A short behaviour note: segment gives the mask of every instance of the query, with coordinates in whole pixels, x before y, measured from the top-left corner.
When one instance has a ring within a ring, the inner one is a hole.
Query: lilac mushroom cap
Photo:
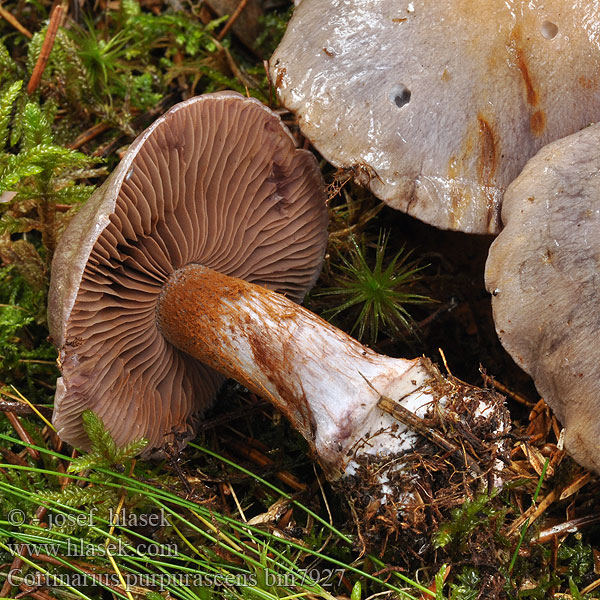
[[[502,212],[503,230],[492,244],[486,266],[486,286],[492,295],[493,315],[500,340],[519,366],[532,376],[538,390],[565,427],[565,447],[581,465],[600,473],[600,358],[598,342],[600,326],[600,125],[594,125],[545,147],[529,161],[521,174],[506,190]]]
[[[500,228],[500,210],[503,193],[531,156],[549,142],[575,132],[600,119],[600,18],[596,4],[585,0],[510,1],[418,0],[301,0],[297,5],[282,41],[270,61],[270,75],[282,103],[297,115],[302,132],[325,158],[337,167],[353,169],[356,179],[391,206],[437,227],[476,233],[497,233]]]
[[[211,404],[224,377],[166,342],[156,325],[156,305],[165,281],[184,265],[197,264],[267,287],[300,302],[319,274],[327,238],[327,208],[322,177],[312,153],[296,149],[294,140],[277,115],[257,101],[229,91],[192,98],[177,105],[152,124],[132,144],[116,169],[72,220],[61,239],[53,260],[48,309],[50,334],[59,350],[59,365],[63,376],[58,379],[53,421],[62,439],[75,446],[87,449],[89,442],[82,426],[81,413],[90,408],[101,417],[119,445],[144,436],[149,442],[145,454],[154,454],[170,442],[179,447],[194,435],[199,416]]]

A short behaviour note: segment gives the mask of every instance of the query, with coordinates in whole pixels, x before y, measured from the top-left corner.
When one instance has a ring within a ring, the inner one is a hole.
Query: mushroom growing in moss
[[[500,210],[503,192],[531,157],[548,142],[568,135],[600,119],[600,19],[596,6],[585,0],[564,1],[492,1],[476,2],[420,0],[401,2],[394,0],[301,0],[297,5],[284,37],[270,61],[270,75],[283,104],[297,115],[302,132],[328,161],[338,167],[352,169],[356,179],[386,203],[439,228],[478,233],[497,233],[500,228]]]
[[[148,438],[148,452],[177,440],[181,443],[193,436],[199,415],[211,403],[224,377],[167,343],[156,325],[156,307],[166,282],[180,269],[196,263],[271,288],[299,302],[318,276],[325,248],[327,215],[320,171],[311,153],[296,149],[294,140],[276,116],[259,102],[230,92],[201,96],[179,104],[156,121],[133,142],[116,170],[79,211],[60,240],[53,262],[48,311],[51,336],[58,347],[62,377],[58,380],[54,422],[61,436],[75,446],[87,447],[87,437],[82,428],[80,414],[89,407],[101,417],[119,445],[140,437]]]
[[[75,217],[60,241],[53,264],[49,311],[51,333],[58,347],[62,377],[58,380],[54,420],[60,435],[72,445],[87,446],[80,415],[87,408],[99,414],[120,445],[142,436],[149,439],[147,454],[161,449],[168,441],[182,443],[193,435],[198,416],[210,404],[225,374],[274,403],[300,432],[331,477],[354,474],[361,460],[388,460],[409,451],[415,435],[379,406],[382,395],[393,399],[423,417],[432,405],[451,414],[458,398],[470,404],[472,418],[485,425],[490,436],[506,427],[503,404],[495,394],[447,382],[426,359],[405,360],[378,355],[297,304],[318,276],[326,244],[327,211],[320,171],[312,154],[299,149],[277,116],[257,101],[230,92],[199,96],[175,106],[135,140],[116,170]]]

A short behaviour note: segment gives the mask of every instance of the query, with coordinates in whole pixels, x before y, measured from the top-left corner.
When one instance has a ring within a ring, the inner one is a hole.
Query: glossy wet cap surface
[[[357,179],[390,205],[437,227],[479,233],[499,232],[502,194],[530,157],[550,141],[569,135],[600,119],[600,16],[596,5],[585,0],[507,1],[458,0],[441,2],[434,0],[301,0],[297,5],[283,40],[270,61],[270,76],[284,105],[298,115],[301,130],[323,156],[335,166],[352,169]]]

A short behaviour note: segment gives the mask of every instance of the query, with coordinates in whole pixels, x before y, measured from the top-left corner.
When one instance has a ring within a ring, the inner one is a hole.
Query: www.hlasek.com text
[[[65,543],[51,542],[30,543],[26,544],[27,555],[68,556],[72,557],[113,556],[143,555],[148,556],[178,556],[178,546],[174,543],[141,543],[134,546],[123,543],[120,539],[106,544],[93,544],[82,539],[75,540],[67,539]],[[15,544],[13,549],[20,554],[23,550],[23,544]]]

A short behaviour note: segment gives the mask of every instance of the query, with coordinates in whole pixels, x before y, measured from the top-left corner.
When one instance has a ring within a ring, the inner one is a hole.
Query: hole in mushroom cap
[[[544,21],[541,26],[541,32],[544,38],[549,39],[553,39],[557,35],[558,31],[558,26],[554,23],[550,21]]]
[[[403,84],[399,84],[393,87],[389,95],[390,101],[400,108],[408,104],[411,98],[411,91]]]

